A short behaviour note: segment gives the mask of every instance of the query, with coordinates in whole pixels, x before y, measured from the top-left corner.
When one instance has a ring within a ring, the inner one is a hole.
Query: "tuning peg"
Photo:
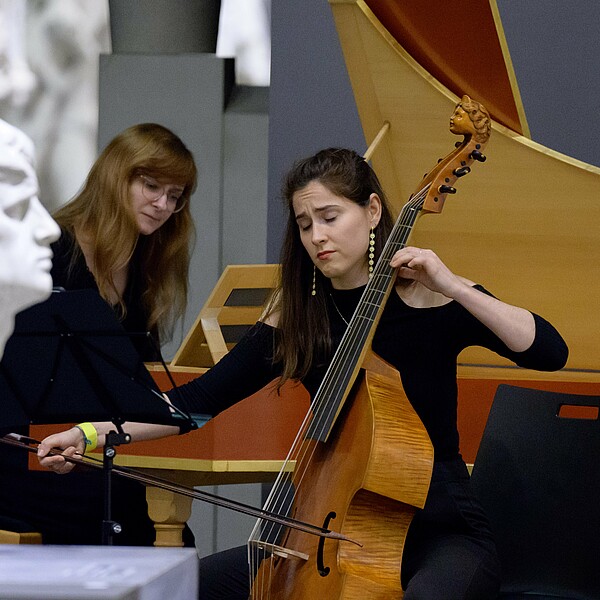
[[[462,167],[456,168],[453,172],[455,176],[460,177],[467,175],[470,171],[471,170],[469,166],[464,166]]]
[[[477,161],[481,162],[485,162],[486,160],[486,156],[482,154],[480,150],[473,150],[470,155],[471,158]]]
[[[446,185],[440,185],[438,189],[441,194],[455,194],[457,190],[453,187]]]

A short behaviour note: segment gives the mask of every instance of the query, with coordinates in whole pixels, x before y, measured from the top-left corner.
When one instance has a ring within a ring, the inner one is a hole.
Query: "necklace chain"
[[[329,295],[332,301],[334,307],[336,311],[348,328],[349,324],[349,323],[339,309],[331,293],[329,293]]]

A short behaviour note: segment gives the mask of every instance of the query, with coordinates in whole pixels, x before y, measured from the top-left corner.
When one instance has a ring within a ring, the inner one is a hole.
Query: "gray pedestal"
[[[207,52],[214,53],[216,49],[220,8],[221,0],[109,0],[111,38],[113,53],[177,54],[187,52]]]
[[[131,600],[196,600],[198,595],[198,559],[194,549],[78,546],[42,546],[2,545],[0,549],[0,599],[21,600],[84,600],[88,599]]]

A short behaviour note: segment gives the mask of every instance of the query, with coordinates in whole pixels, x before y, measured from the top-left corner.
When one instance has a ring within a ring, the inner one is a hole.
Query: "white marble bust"
[[[52,289],[52,280],[50,274],[52,253],[49,245],[60,237],[60,229],[38,199],[38,183],[34,167],[34,145],[24,133],[0,119],[0,359],[6,342],[13,330],[15,314],[48,298]]]

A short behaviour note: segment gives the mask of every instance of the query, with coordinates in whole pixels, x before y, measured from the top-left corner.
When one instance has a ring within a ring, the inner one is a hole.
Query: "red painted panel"
[[[447,0],[428,0],[424,2],[409,0],[365,0],[367,4],[382,24],[406,51],[428,72],[459,97],[466,93],[486,107],[494,119],[519,133],[523,132],[491,9],[488,1],[470,0],[454,3]]]

